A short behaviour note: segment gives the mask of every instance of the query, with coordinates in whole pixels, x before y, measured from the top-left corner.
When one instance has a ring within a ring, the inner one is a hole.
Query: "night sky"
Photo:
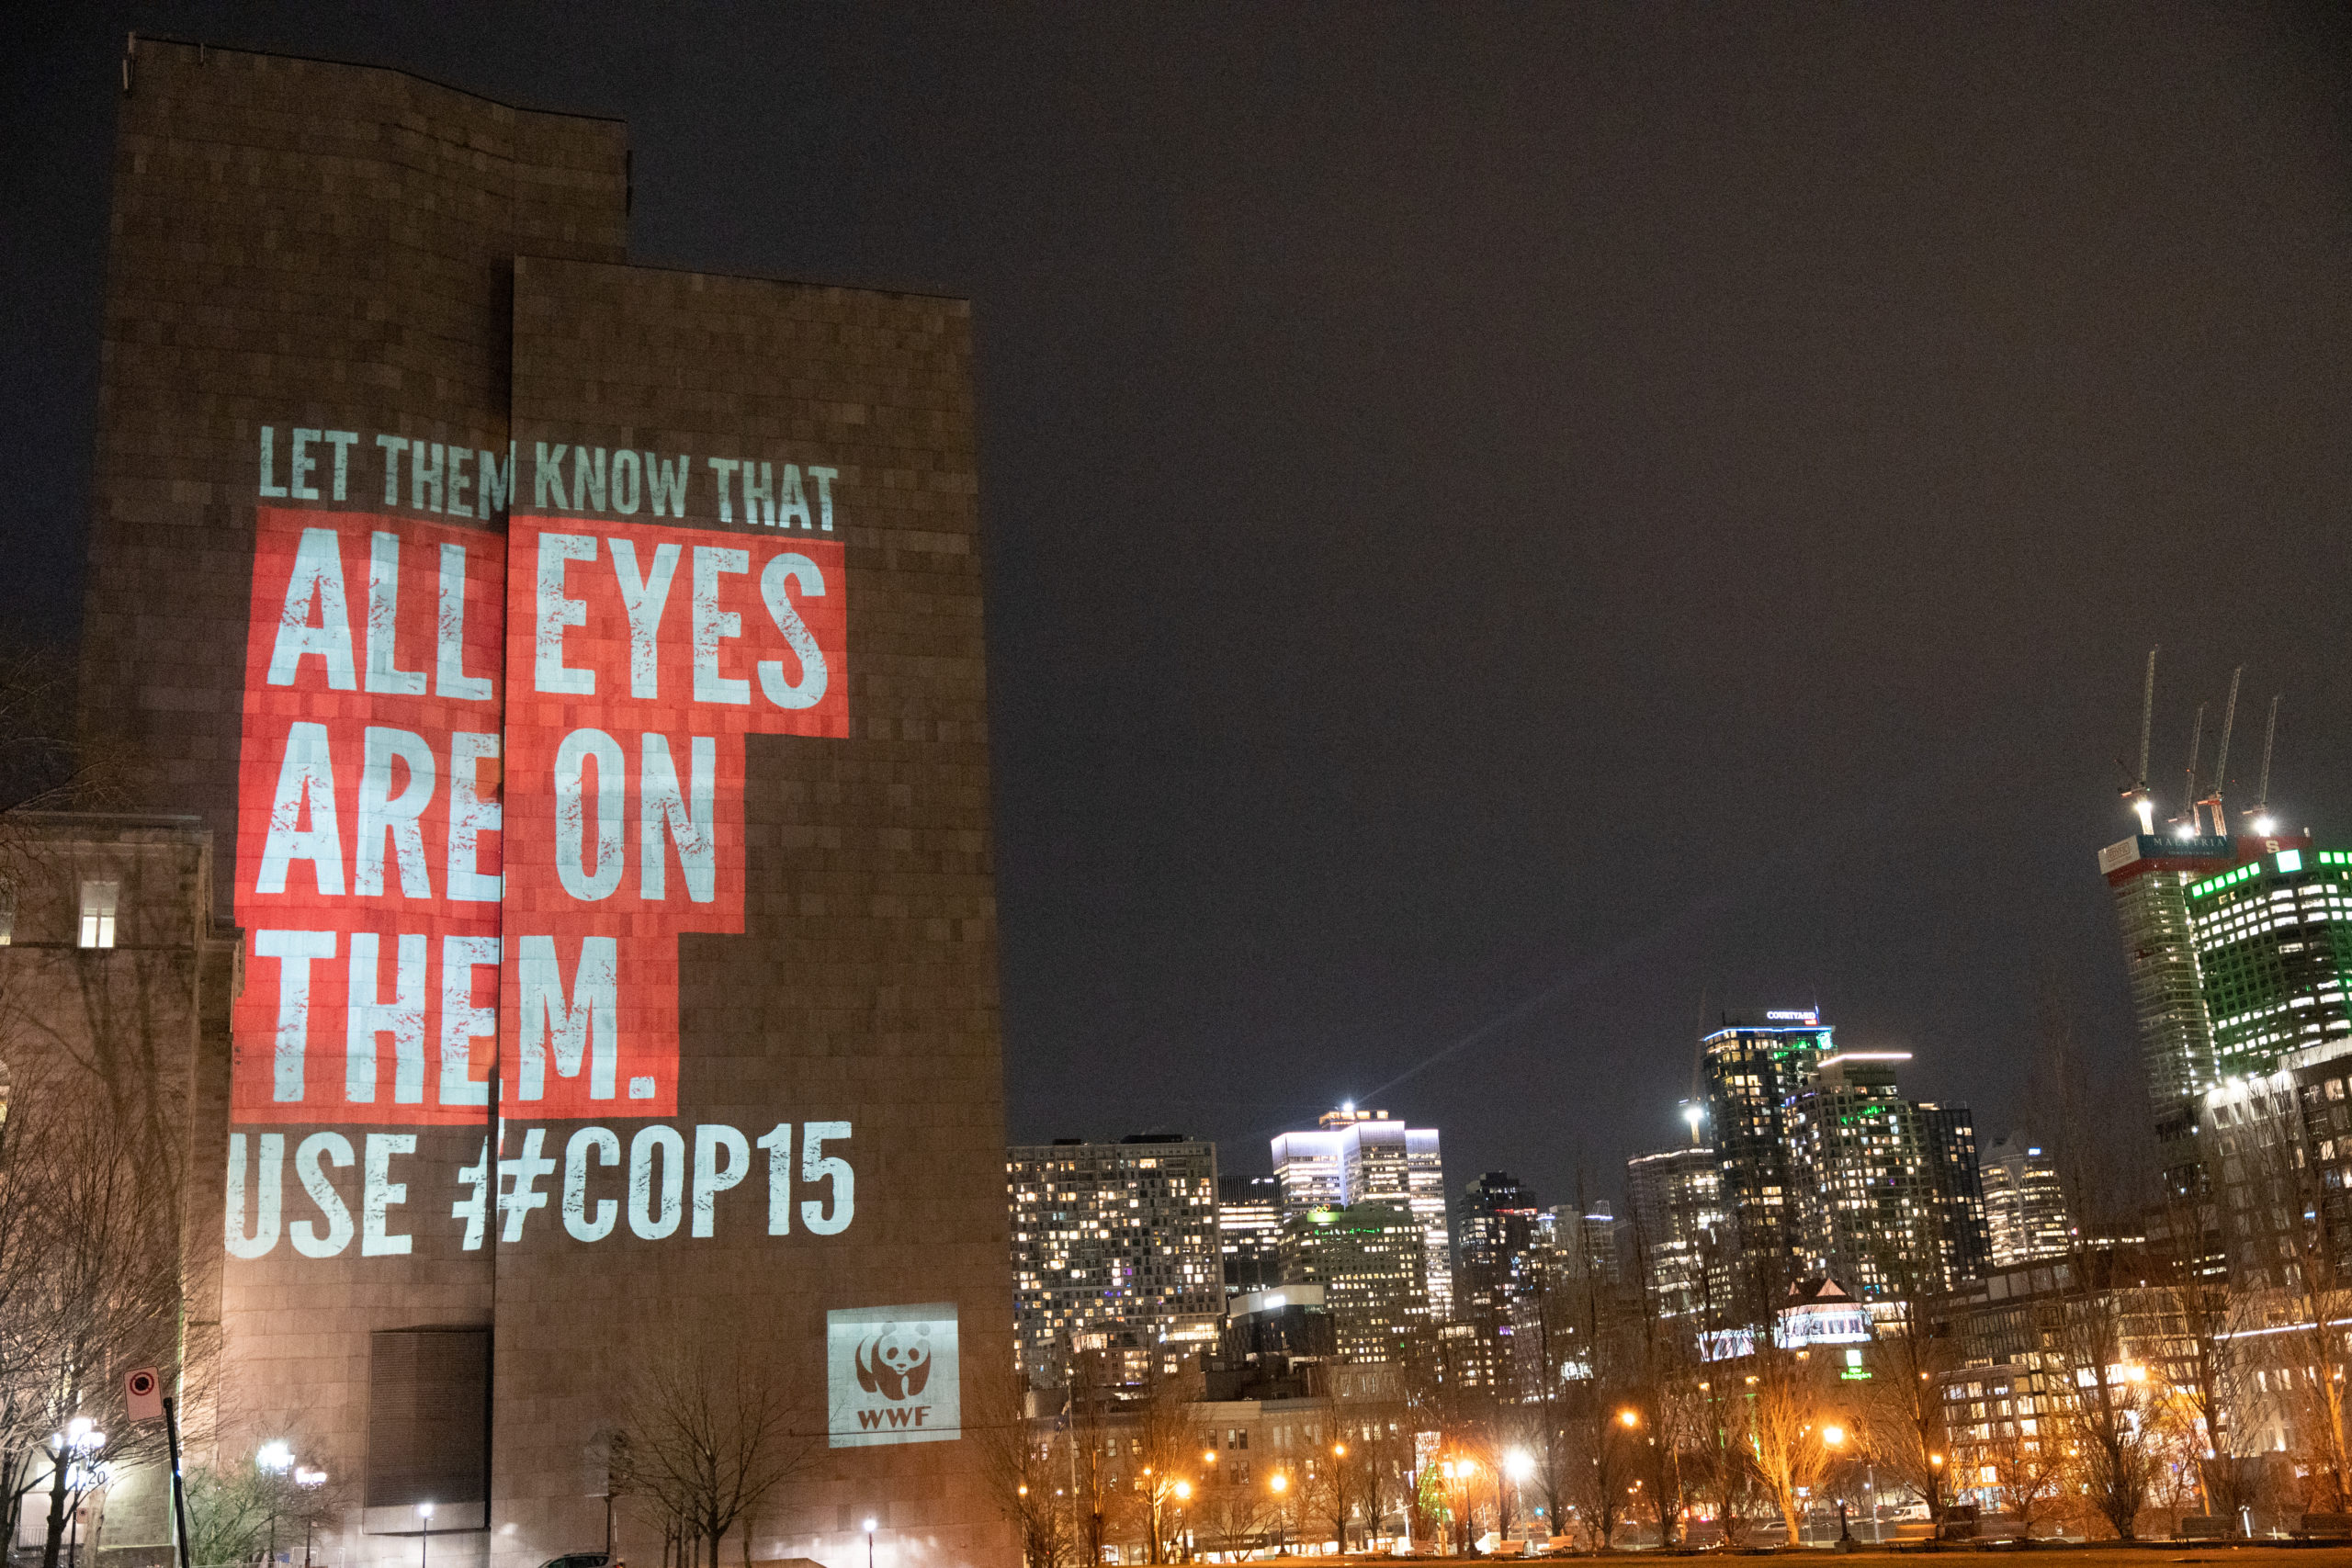
[[[626,117],[635,152],[635,258],[698,268],[944,289],[976,300],[1008,1089],[1015,1139],[1181,1129],[1219,1140],[1227,1169],[1264,1169],[1266,1135],[1351,1096],[1442,1129],[1452,1183],[1500,1166],[1565,1200],[1582,1165],[1609,1191],[1625,1154],[1676,1139],[1700,1021],[1726,1006],[1821,1006],[1847,1044],[1914,1050],[1906,1089],[1972,1102],[1987,1136],[2030,1117],[2040,1016],[2071,1015],[2121,1114],[2141,1108],[2119,938],[2094,852],[2129,829],[2116,794],[2136,739],[2141,660],[2160,642],[2156,783],[2177,803],[2193,709],[2248,667],[2232,766],[2235,804],[2251,804],[2267,697],[2285,693],[2272,796],[2286,819],[2351,842],[2352,36],[2335,8],[1453,6],[43,6],[19,16],[0,69],[0,459],[6,475],[1,617],[40,637],[75,635],[118,60],[128,29],[395,65],[511,101]]]

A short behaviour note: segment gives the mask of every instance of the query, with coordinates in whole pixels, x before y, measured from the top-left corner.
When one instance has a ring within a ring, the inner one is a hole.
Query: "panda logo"
[[[857,1346],[854,1367],[861,1389],[897,1402],[920,1394],[927,1384],[933,1356],[929,1324],[919,1325],[915,1336],[910,1337],[899,1324],[889,1324]]]

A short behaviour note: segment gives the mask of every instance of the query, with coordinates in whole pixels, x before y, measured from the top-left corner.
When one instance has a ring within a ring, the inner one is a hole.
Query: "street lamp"
[[[868,1568],[873,1568],[875,1558],[875,1538],[877,1528],[877,1520],[875,1517],[869,1516],[864,1519],[864,1529],[867,1538],[868,1551]]]
[[[289,1444],[281,1438],[265,1443],[255,1453],[255,1466],[266,1473],[283,1479],[295,1466],[295,1457]],[[279,1509],[279,1498],[274,1488],[269,1495],[267,1563],[276,1564],[275,1539]]]
[[[1179,1506],[1179,1526],[1177,1535],[1177,1544],[1185,1560],[1189,1561],[1190,1550],[1188,1539],[1188,1506],[1193,1489],[1190,1481],[1180,1478],[1174,1484],[1173,1491]]]
[[[1335,1523],[1339,1531],[1339,1549],[1343,1556],[1347,1551],[1347,1500],[1349,1490],[1343,1462],[1349,1451],[1344,1442],[1334,1442],[1330,1450],[1334,1459],[1333,1481]]]
[[[324,1471],[298,1468],[293,1472],[297,1485],[308,1489],[322,1485],[328,1478]],[[316,1511],[314,1507],[305,1507],[305,1568],[311,1568],[312,1534]]]
[[[69,1488],[77,1495],[72,1518],[73,1533],[68,1545],[68,1562],[78,1562],[78,1540],[82,1494],[103,1482],[88,1457],[103,1449],[107,1435],[96,1430],[91,1418],[76,1416],[70,1421],[63,1431],[52,1435],[51,1441],[60,1467],[64,1470]]]
[[[1822,1435],[1825,1445],[1832,1450],[1839,1449],[1844,1445],[1846,1432],[1842,1426],[1832,1423],[1823,1427]],[[1849,1523],[1847,1500],[1841,1493],[1838,1499],[1838,1512],[1839,1523],[1839,1540],[1841,1543],[1851,1541]]]
[[[1270,1476],[1269,1486],[1275,1498],[1276,1529],[1276,1555],[1283,1555],[1286,1551],[1286,1512],[1284,1508],[1285,1497],[1289,1483],[1287,1474],[1279,1469]]]

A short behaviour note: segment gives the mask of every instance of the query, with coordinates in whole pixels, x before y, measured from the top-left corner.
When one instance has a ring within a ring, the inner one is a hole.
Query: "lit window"
[[[115,946],[119,890],[119,882],[85,880],[81,885],[79,945],[84,948],[109,949]]]

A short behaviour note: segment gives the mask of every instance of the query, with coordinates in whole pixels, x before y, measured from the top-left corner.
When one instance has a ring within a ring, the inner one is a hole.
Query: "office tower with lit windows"
[[[1987,1145],[1979,1159],[1991,1266],[1996,1269],[2064,1255],[2070,1249],[2073,1233],[2054,1163],[2041,1146],[2014,1133]]]
[[[1473,1381],[1491,1382],[1504,1375],[1515,1313],[1543,1287],[1545,1258],[1541,1255],[1550,1231],[1530,1191],[1515,1178],[1502,1172],[1487,1172],[1469,1182],[1456,1203],[1454,1231],[1459,1252],[1455,1279],[1455,1317],[1476,1330],[1480,1351]]]
[[[1319,1208],[1376,1202],[1397,1204],[1411,1213],[1423,1226],[1425,1297],[1431,1317],[1445,1319],[1453,1311],[1453,1260],[1439,1134],[1435,1129],[1410,1128],[1384,1111],[1358,1109],[1350,1103],[1320,1116],[1317,1129],[1279,1134],[1272,1142],[1273,1165],[1286,1219]]]
[[[1282,1207],[1277,1179],[1271,1176],[1221,1176],[1218,1184],[1217,1226],[1225,1290],[1228,1298],[1266,1290],[1281,1284],[1281,1236]]]
[[[1054,1382],[1065,1370],[1073,1337],[1102,1330],[1125,1330],[1151,1342],[1213,1332],[1224,1303],[1215,1145],[1173,1134],[1139,1134],[1112,1144],[1070,1140],[1010,1148],[1007,1167],[1019,1363],[1034,1382]]]
[[[1749,1325],[1766,1322],[1800,1270],[1795,1207],[1783,1105],[1812,1081],[1815,1063],[1832,1050],[1832,1031],[1815,1010],[1778,1010],[1758,1013],[1725,1013],[1720,1028],[1702,1038],[1700,1062],[1705,1131],[1717,1155],[1722,1202],[1728,1217],[1731,1245],[1717,1250],[1709,1289],[1721,1313]]]
[[[1941,1244],[1942,1213],[1937,1174],[1917,1109],[1897,1093],[1896,1069],[1909,1053],[1853,1051],[1831,1054],[1816,1061],[1810,1080],[1789,1100],[1784,1111],[1795,1197],[1797,1257],[1804,1274],[1834,1280],[1857,1300],[1876,1303],[1945,1291],[1952,1280]]]
[[[1698,1145],[1636,1156],[1627,1163],[1626,1185],[1634,1242],[1646,1308],[1652,1317],[1663,1320],[1687,1319],[1703,1326],[1711,1303],[1707,1269],[1727,1227],[1716,1153],[1712,1146]]]
[[[1454,1232],[1460,1254],[1456,1273],[1458,1316],[1490,1328],[1508,1320],[1510,1301],[1534,1290],[1540,1269],[1536,1248],[1542,1214],[1530,1191],[1516,1178],[1502,1172],[1487,1172],[1469,1181],[1456,1205]]]
[[[2305,844],[2274,850],[2187,887],[2187,906],[2211,1032],[2216,1081],[2273,1073],[2286,1055],[2352,1037],[2352,1010],[2346,1005],[2347,985],[2352,983],[2352,851],[2315,850]]]
[[[1400,1203],[1370,1202],[1337,1208],[1318,1208],[1286,1216],[1282,1229],[1285,1282],[1320,1284],[1334,1325],[1340,1359],[1354,1362],[1399,1362],[1405,1360],[1415,1334],[1427,1332],[1431,1317],[1426,1288],[1425,1227],[1417,1215]]]

